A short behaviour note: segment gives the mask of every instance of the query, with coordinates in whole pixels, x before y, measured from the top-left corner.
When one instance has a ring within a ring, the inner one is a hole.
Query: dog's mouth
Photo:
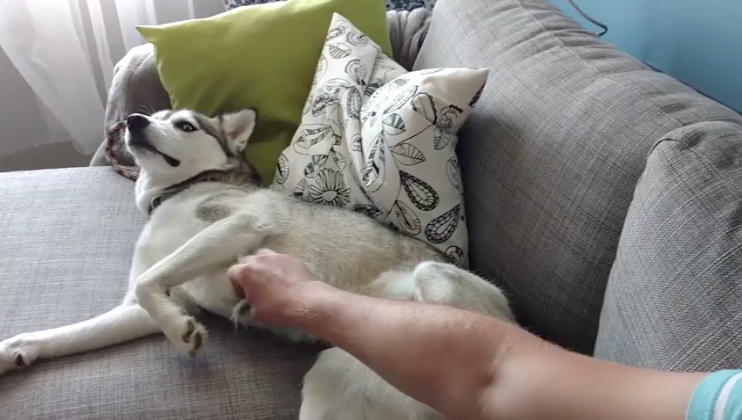
[[[142,136],[137,136],[130,132],[129,135],[129,146],[162,156],[166,163],[172,167],[178,167],[180,164],[180,160],[174,158],[162,152],[152,145],[147,139]]]

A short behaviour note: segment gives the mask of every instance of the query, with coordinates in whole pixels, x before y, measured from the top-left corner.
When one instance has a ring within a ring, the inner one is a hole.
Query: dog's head
[[[128,116],[125,140],[127,148],[134,157],[143,175],[150,183],[163,185],[181,181],[208,170],[230,170],[244,166],[243,153],[256,124],[257,114],[253,109],[246,109],[238,112],[221,115],[211,118],[190,110],[163,110],[152,115],[132,114]]]

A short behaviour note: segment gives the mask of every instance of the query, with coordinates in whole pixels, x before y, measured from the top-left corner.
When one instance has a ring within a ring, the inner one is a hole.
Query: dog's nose
[[[128,129],[132,132],[141,132],[149,124],[149,120],[146,116],[139,114],[132,114],[127,117],[127,125]]]

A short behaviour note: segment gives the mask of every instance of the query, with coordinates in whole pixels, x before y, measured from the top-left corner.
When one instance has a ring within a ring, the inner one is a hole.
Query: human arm
[[[348,293],[313,280],[302,262],[289,257],[268,252],[249,258],[229,272],[233,282],[250,296],[257,322],[297,328],[324,339],[353,355],[403,392],[433,407],[451,419],[546,420],[625,420],[682,420],[691,395],[704,374],[667,373],[616,365],[568,352],[544,341],[514,325],[481,315],[444,306],[378,299]]]

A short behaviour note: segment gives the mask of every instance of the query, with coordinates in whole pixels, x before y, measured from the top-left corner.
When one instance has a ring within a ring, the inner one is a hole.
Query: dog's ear
[[[224,114],[214,118],[214,122],[220,126],[225,136],[230,149],[236,154],[241,154],[245,149],[249,139],[253,132],[257,122],[257,112],[253,109],[244,109],[236,112]]]

